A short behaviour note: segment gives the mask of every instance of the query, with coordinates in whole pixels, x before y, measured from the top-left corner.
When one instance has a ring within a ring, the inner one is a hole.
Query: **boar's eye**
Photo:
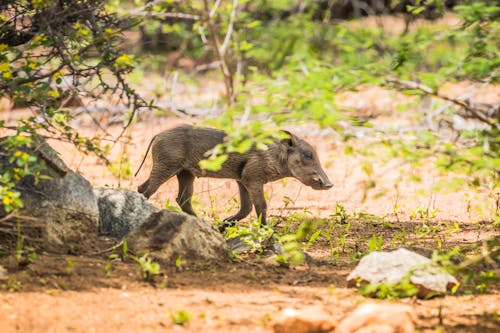
[[[304,151],[303,150],[302,155],[305,159],[313,159],[313,155],[311,151]]]

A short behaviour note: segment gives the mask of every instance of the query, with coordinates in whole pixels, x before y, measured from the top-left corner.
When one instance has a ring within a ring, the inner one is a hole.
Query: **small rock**
[[[262,239],[254,239],[250,237],[245,237],[237,236],[227,240],[228,248],[234,252],[239,254],[253,251],[257,249],[261,250],[265,254],[273,255],[274,254],[279,254],[283,253],[282,246],[277,238],[272,236],[268,238]]]
[[[411,306],[403,304],[374,303],[370,302],[361,305],[343,319],[339,324],[335,332],[338,333],[413,333],[415,330],[415,325],[417,318],[415,312]]]
[[[411,272],[410,282],[419,288],[418,296],[424,298],[433,295],[443,294],[458,283],[456,279],[434,263],[429,259],[423,256],[403,248],[390,252],[373,252],[362,258],[357,267],[351,272],[347,278],[349,287],[354,287],[359,280],[363,283],[381,283],[394,284],[399,282]]]
[[[126,237],[130,250],[138,255],[143,255],[149,253],[152,257],[164,262],[173,263],[180,255],[183,259],[194,260],[222,260],[226,259],[228,253],[226,243],[221,234],[210,224],[193,216],[178,211],[168,210],[165,209],[150,215],[147,221],[129,233]]]
[[[253,247],[238,236],[234,237],[227,240],[227,245],[229,249],[235,253],[242,253],[250,251],[254,248]]]
[[[273,255],[266,257],[262,261],[265,266],[274,267],[282,267],[282,266],[277,260],[278,255],[274,254]]]
[[[98,199],[99,215],[99,235],[104,236],[118,238],[122,237],[146,221],[151,214],[160,210],[148,202],[144,196],[138,192],[124,189],[104,188],[97,188],[93,190]]]
[[[331,315],[325,311],[321,306],[309,306],[298,310],[290,308],[285,309],[278,314],[274,322],[273,327],[275,333],[321,333],[332,332],[335,327],[332,323]]]
[[[8,279],[8,273],[6,269],[2,266],[0,264],[0,281],[4,281]]]

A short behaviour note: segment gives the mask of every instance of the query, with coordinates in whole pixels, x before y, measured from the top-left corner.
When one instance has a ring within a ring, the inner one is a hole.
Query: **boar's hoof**
[[[223,233],[228,227],[233,227],[235,224],[235,222],[233,221],[224,220],[222,224],[218,227],[219,232]]]

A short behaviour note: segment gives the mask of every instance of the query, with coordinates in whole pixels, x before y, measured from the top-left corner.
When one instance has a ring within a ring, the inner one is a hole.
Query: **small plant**
[[[108,277],[112,275],[113,267],[113,262],[119,258],[121,258],[122,261],[126,259],[128,255],[128,244],[126,240],[122,240],[124,241],[112,247],[112,253],[109,255],[105,265],[104,268],[107,277]],[[121,243],[122,249],[121,254],[118,254],[116,251],[120,245]]]
[[[406,228],[402,227],[401,231],[396,232],[391,242],[391,245],[394,246],[398,243],[404,246],[407,244],[407,240],[408,241]]]
[[[3,211],[7,213],[12,212],[24,206],[23,202],[21,198],[21,194],[15,187],[18,181],[26,177],[31,176],[36,184],[42,179],[50,178],[42,173],[45,167],[45,162],[37,157],[34,153],[30,152],[30,148],[35,144],[35,140],[31,136],[27,136],[21,133],[14,136],[10,136],[0,140],[0,146],[2,153],[9,157],[7,162],[11,165],[4,168],[0,168],[0,212]],[[0,129],[2,124],[0,120]]]
[[[456,221],[455,221],[451,224],[446,221],[445,224],[446,231],[450,234],[456,233],[460,231],[460,227],[458,222]]]
[[[187,325],[192,317],[192,314],[185,310],[179,310],[175,312],[171,311],[169,313],[171,319],[174,324],[179,325]]]
[[[461,283],[456,285],[453,292],[461,286],[464,293],[487,293],[490,287],[495,286],[499,280],[497,269],[497,264],[500,259],[500,243],[497,236],[485,241],[477,244],[473,247],[481,247],[477,254],[466,256],[462,253],[463,249],[456,247],[449,251],[442,253],[433,252],[432,261],[436,263],[452,274],[460,277]]]
[[[170,201],[170,199],[167,199],[165,203],[164,208],[170,210],[181,211],[181,208],[177,205],[172,204]]]
[[[439,226],[433,226],[435,227],[430,226],[430,222],[436,217],[438,213],[438,209],[431,209],[428,207],[419,206],[414,210],[410,213],[410,220],[420,219],[422,223],[421,226],[417,232],[423,234],[428,234],[435,233],[439,231]]]
[[[176,267],[178,271],[182,271],[183,269],[182,256],[180,255],[176,258],[175,263],[175,267]]]
[[[430,221],[436,217],[439,210],[435,209],[431,209],[428,207],[419,206],[414,210],[410,213],[410,219],[414,219],[418,218],[421,219],[426,222]]]
[[[345,252],[346,240],[347,238],[350,234],[351,222],[347,222],[343,228],[343,233],[340,235],[338,245],[340,246],[342,254],[343,253]]]
[[[276,261],[281,265],[287,267],[291,265],[299,265],[303,263],[305,259],[304,251],[315,243],[322,233],[321,229],[315,231],[317,224],[315,220],[307,220],[299,225],[297,232],[283,235],[279,239],[282,244],[283,252],[276,257]]]
[[[408,275],[400,281],[396,283],[391,284],[387,283],[379,283],[367,284],[360,287],[359,291],[361,295],[366,296],[375,297],[379,299],[394,299],[399,298],[410,297],[414,296],[418,293],[418,289],[415,285],[411,283],[410,278],[411,275]]]
[[[13,277],[9,277],[6,282],[1,285],[2,289],[4,289],[11,292],[21,291],[22,289],[22,283],[14,278]]]
[[[283,225],[282,234],[284,234],[293,233],[294,227],[298,224],[299,224],[303,221],[310,219],[313,215],[311,211],[307,210],[307,208],[303,209],[305,210],[290,213],[285,217],[287,218],[283,218]]]
[[[368,242],[369,252],[379,251],[382,250],[383,244],[383,237],[384,236],[380,235],[377,237],[376,233],[375,235],[374,233]]]
[[[106,276],[109,277],[112,275],[113,267],[113,261],[119,258],[119,255],[115,252],[114,252],[109,255],[105,265],[104,268]]]
[[[125,260],[127,258],[128,254],[128,244],[127,240],[123,240],[122,246],[122,250],[121,257],[122,255],[122,260]]]
[[[68,275],[73,273],[74,272],[75,264],[74,259],[70,257],[66,257],[65,259],[66,263],[65,271]]]
[[[349,220],[349,216],[342,205],[338,204],[336,206],[336,212],[329,217],[327,221],[327,230],[323,230],[321,234],[327,241],[329,248],[330,253],[329,255],[332,262],[339,256],[340,252],[345,253],[346,241],[350,234],[351,223]],[[341,229],[342,231],[339,237],[336,236],[336,229]]]
[[[118,157],[116,161],[109,164],[109,169],[114,176],[120,179],[127,178],[129,178],[132,174],[130,159],[127,155],[127,153],[125,149],[122,154]]]
[[[337,250],[336,245],[337,243],[333,234],[336,224],[335,220],[331,219],[328,219],[328,228],[326,232],[323,232],[323,234],[327,240],[329,246],[330,252],[330,258],[333,260],[334,257],[338,257],[339,253],[338,248]],[[346,234],[341,241],[345,244],[345,242]]]
[[[140,257],[133,256],[129,256],[140,265],[140,271],[142,276],[144,280],[148,281],[152,281],[153,277],[161,274],[161,270],[159,263],[155,262],[146,254]]]
[[[335,209],[335,213],[331,215],[334,218],[337,223],[344,224],[348,222],[349,215],[346,211],[343,205],[337,203]]]
[[[248,226],[238,224],[232,227],[226,228],[225,238],[228,239],[239,238],[249,246],[252,248],[252,252],[262,252],[267,244],[272,240],[274,234],[274,230],[268,225],[261,225],[260,219],[253,219]]]
[[[295,203],[295,201],[291,198],[288,196],[284,196],[283,201],[283,206],[279,208],[279,216],[282,217],[284,212],[290,205],[294,205]]]
[[[299,265],[303,263],[305,259],[305,256],[298,238],[297,234],[287,234],[279,238],[280,241],[283,245],[283,253],[279,254],[275,259],[281,266],[289,267],[291,265]]]
[[[37,256],[33,247],[28,246],[24,245],[24,237],[21,233],[21,228],[20,224],[22,224],[18,218],[17,225],[17,239],[15,257],[18,267],[24,267],[31,263],[35,260]]]

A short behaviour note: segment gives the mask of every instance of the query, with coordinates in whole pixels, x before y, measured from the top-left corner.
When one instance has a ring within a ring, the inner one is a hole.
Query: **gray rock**
[[[265,254],[282,254],[283,250],[282,246],[277,237],[273,236],[268,238],[260,239],[256,239],[252,237],[248,236],[237,236],[227,240],[227,245],[229,249],[233,252],[238,254],[250,252],[255,251],[260,251]]]
[[[210,224],[197,218],[178,211],[168,210],[165,209],[150,215],[147,221],[129,233],[126,237],[129,248],[132,252],[139,256],[149,254],[154,258],[160,261],[168,263],[173,263],[180,256],[184,259],[196,261],[199,260],[225,260],[227,257],[227,248],[226,243],[220,233]]]
[[[458,283],[456,279],[434,263],[429,259],[423,256],[403,248],[390,252],[373,252],[362,258],[357,267],[351,272],[347,278],[349,286],[355,286],[359,280],[365,283],[381,283],[394,284],[399,282],[410,273],[410,282],[419,288],[418,297],[427,297],[430,295],[443,294]]]
[[[99,235],[108,237],[119,238],[124,236],[132,230],[144,223],[151,214],[160,210],[147,201],[143,195],[131,190],[107,188],[97,188],[93,190],[98,199],[99,215]]]
[[[20,180],[16,187],[21,193],[21,197],[24,202],[24,208],[20,210],[19,215],[30,217],[23,223],[31,224],[23,229],[23,233],[36,241],[41,248],[56,252],[82,253],[92,248],[97,241],[98,219],[98,212],[97,200],[94,195],[92,186],[86,179],[69,169],[50,146],[44,142],[39,142],[33,150],[40,160],[45,161],[46,168],[42,173],[50,179],[42,179],[36,184],[32,177],[26,177]],[[6,161],[2,159],[1,164],[6,165]]]
[[[248,252],[259,246],[261,244],[255,244],[255,242],[251,241],[252,240],[248,241],[243,240],[240,236],[236,236],[236,237],[228,239],[227,241],[227,245],[229,249],[235,253],[239,253],[237,254]]]

